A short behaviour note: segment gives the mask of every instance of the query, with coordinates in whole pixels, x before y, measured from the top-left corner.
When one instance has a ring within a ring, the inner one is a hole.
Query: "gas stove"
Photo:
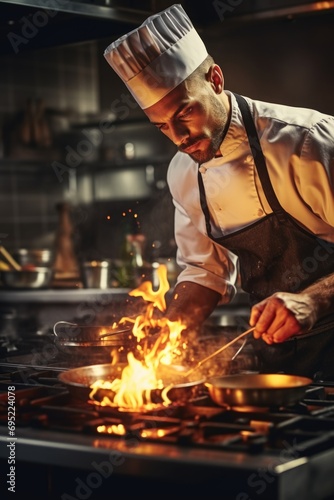
[[[211,400],[204,384],[194,398],[187,402],[145,413],[119,411],[94,405],[77,397],[58,378],[62,371],[84,364],[82,360],[60,355],[50,337],[33,335],[16,345],[4,347],[0,359],[0,462],[3,473],[1,480],[2,498],[9,498],[9,492],[44,500],[103,499],[119,494],[124,498],[133,497],[134,492],[149,498],[168,498],[172,495],[218,496],[228,500],[268,499],[273,500],[328,500],[334,498],[334,383],[324,381],[311,383],[304,399],[293,406],[262,409],[256,408],[234,409],[218,406]]]

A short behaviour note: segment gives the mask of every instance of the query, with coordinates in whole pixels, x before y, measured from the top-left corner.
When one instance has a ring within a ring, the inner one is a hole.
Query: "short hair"
[[[204,60],[196,69],[196,70],[185,80],[191,84],[193,84],[202,83],[203,79],[209,69],[215,62],[212,56],[208,55]]]

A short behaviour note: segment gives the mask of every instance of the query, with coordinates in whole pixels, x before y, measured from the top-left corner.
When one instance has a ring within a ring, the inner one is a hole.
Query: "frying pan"
[[[105,355],[105,361],[110,360],[110,354],[112,349],[122,349],[125,351],[129,348],[133,348],[137,341],[133,334],[129,326],[109,326],[81,325],[65,321],[59,321],[53,326],[54,342],[59,351],[70,356],[77,355],[87,357],[85,356]]]
[[[313,381],[309,378],[285,374],[241,374],[219,377],[215,377],[206,381],[205,385],[208,389],[211,399],[220,406],[235,407],[276,407],[297,404],[305,395],[307,388]]]
[[[85,400],[89,400],[89,395],[92,390],[90,387],[92,383],[100,379],[111,382],[116,378],[120,378],[123,369],[127,363],[117,363],[113,365],[109,363],[107,364],[101,364],[85,366],[72,369],[62,372],[58,375],[58,379],[68,387],[69,391],[75,399]],[[174,374],[173,380],[168,373],[165,379],[163,371],[159,375],[163,381],[163,389],[154,389],[151,393],[152,402],[159,404],[163,402],[161,395],[162,391],[170,387],[167,391],[167,396],[172,402],[176,402],[180,404],[184,403],[195,397],[199,389],[204,386],[205,381],[198,373],[193,373],[187,379],[180,374],[185,369],[181,366],[175,366],[173,370]],[[96,402],[102,401],[103,397],[106,396],[112,400],[114,396],[113,391],[106,389],[99,389],[95,395]],[[179,377],[174,375],[179,371]]]
[[[81,325],[65,321],[59,321],[53,326],[53,331],[56,337],[61,341],[70,343],[109,341],[123,333],[127,334],[131,332],[131,328],[126,326],[119,327],[119,325],[111,326]]]

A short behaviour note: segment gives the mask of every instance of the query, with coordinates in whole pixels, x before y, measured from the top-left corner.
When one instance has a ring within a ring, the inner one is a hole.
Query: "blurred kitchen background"
[[[146,17],[167,7],[173,3],[162,0],[126,1],[101,0],[61,2],[53,0],[42,8],[39,1],[0,1],[0,129],[0,244],[13,253],[22,248],[57,250],[57,232],[61,223],[61,207],[67,209],[72,225],[69,231],[78,263],[93,260],[118,262],[125,258],[127,235],[135,236],[144,263],[174,259],[176,250],[173,235],[173,208],[166,184],[166,170],[176,148],[157,130],[151,126],[122,83],[103,58],[104,49],[118,37],[139,25]],[[334,48],[334,2],[226,0],[222,2],[188,1],[181,2],[193,21],[210,51],[224,71],[226,88],[257,99],[313,108],[334,115],[332,64]],[[119,275],[108,284],[115,287],[128,286]]]

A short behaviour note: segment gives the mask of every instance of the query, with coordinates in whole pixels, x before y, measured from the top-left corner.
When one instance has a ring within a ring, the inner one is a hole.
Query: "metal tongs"
[[[210,360],[214,357],[216,356],[247,335],[255,330],[255,327],[252,327],[246,331],[242,333],[220,348],[201,360],[194,366],[184,372],[182,372],[182,376],[187,377],[194,371]],[[244,346],[245,342],[242,345],[234,355],[232,359],[234,359]]]

